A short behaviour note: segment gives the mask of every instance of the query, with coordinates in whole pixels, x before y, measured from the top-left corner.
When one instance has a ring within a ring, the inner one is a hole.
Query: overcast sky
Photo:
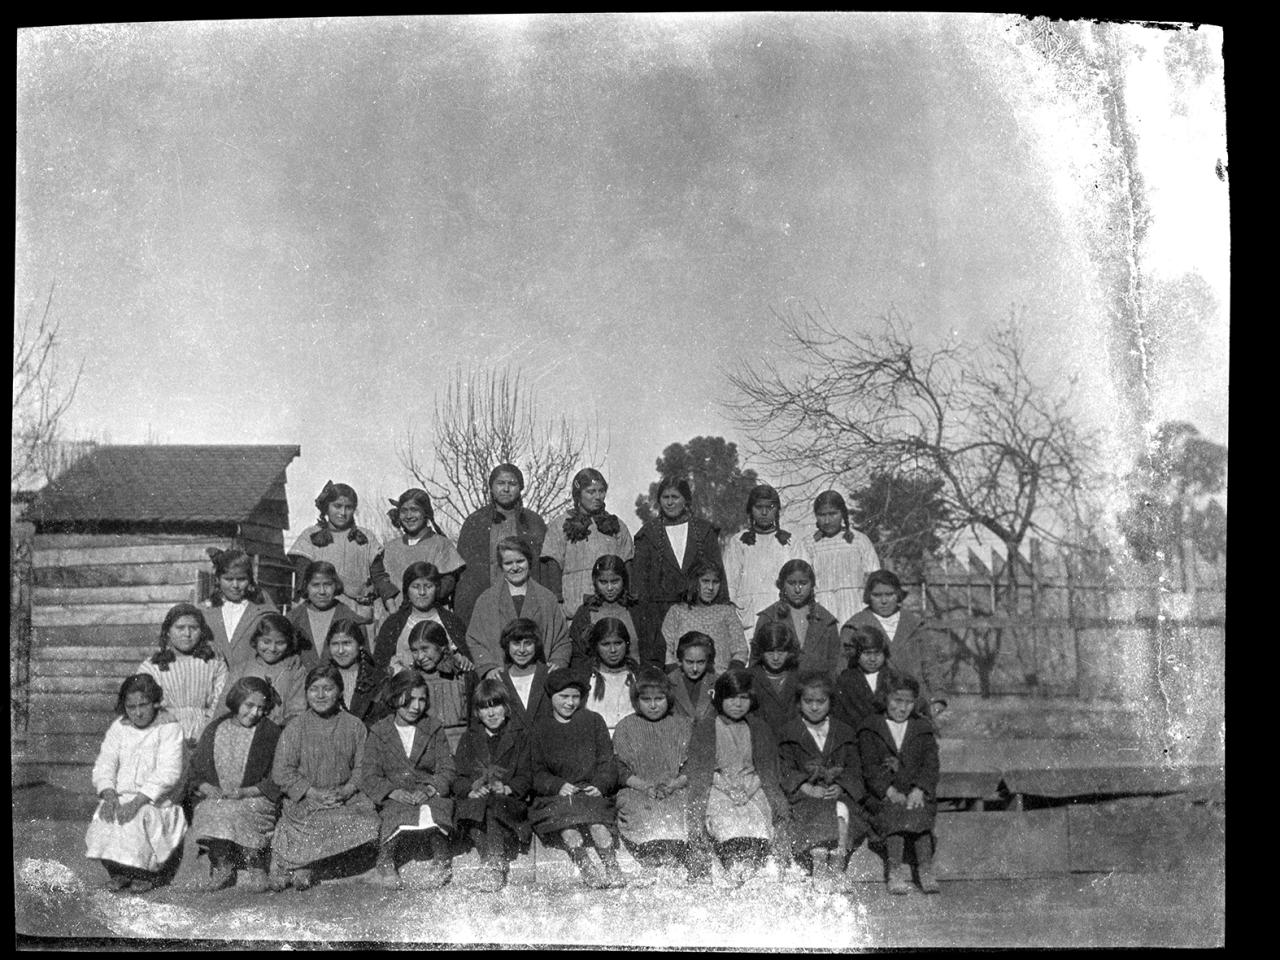
[[[368,502],[409,485],[392,449],[409,426],[428,434],[431,397],[456,365],[516,363],[537,385],[547,411],[597,419],[609,438],[610,506],[636,527],[629,504],[653,477],[653,461],[667,443],[706,433],[742,440],[719,408],[727,365],[769,352],[775,330],[769,309],[799,297],[853,329],[893,307],[926,333],[976,338],[1014,305],[1024,308],[1046,371],[1082,373],[1086,419],[1123,426],[1132,410],[1115,376],[1096,182],[1107,122],[1095,100],[1073,95],[1026,41],[1017,18],[864,15],[740,16],[386,19],[86,26],[20,31],[18,47],[16,310],[42,300],[52,282],[68,360],[86,359],[70,432],[119,442],[298,443],[303,451],[287,476],[295,530],[314,519],[310,501],[326,478],[351,482]],[[1227,425],[1227,186],[1212,170],[1226,158],[1220,30],[1202,27],[1191,63],[1168,31],[1126,28],[1119,56],[1153,221],[1142,258],[1156,282],[1178,285],[1193,271],[1203,295],[1163,334],[1154,381],[1155,418],[1183,417],[1224,443]],[[1112,449],[1131,455],[1122,430]]]

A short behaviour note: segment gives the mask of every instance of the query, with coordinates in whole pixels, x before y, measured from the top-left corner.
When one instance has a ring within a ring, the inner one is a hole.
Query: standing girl
[[[594,566],[597,559],[610,554],[626,562],[632,560],[634,549],[631,534],[618,517],[606,511],[605,502],[608,486],[602,474],[593,468],[585,468],[575,475],[571,485],[572,507],[567,513],[550,524],[540,555],[545,565],[546,583],[561,600],[565,617],[571,621],[586,598],[593,593]]]
[[[662,636],[662,627],[668,610],[686,595],[689,571],[702,560],[712,565],[721,576],[721,586],[716,598],[717,602],[728,602],[731,596],[725,586],[717,529],[709,522],[691,514],[692,494],[688,480],[669,476],[659,482],[657,493],[658,516],[646,522],[635,538],[635,553],[632,568],[632,586],[638,601],[634,616],[638,630],[637,654],[643,664],[662,666],[665,661],[665,643]]]
[[[714,642],[717,656],[712,668],[716,674],[722,673],[732,666],[746,667],[749,655],[747,642],[736,607],[724,598],[721,573],[713,563],[703,561],[694,565],[689,571],[682,601],[671,606],[664,619],[661,633],[665,646],[665,663],[669,665],[675,662],[679,638],[692,631],[708,635]]]
[[[850,636],[854,628],[861,626],[877,628],[887,637],[889,644],[886,655],[891,656],[896,672],[914,677],[921,686],[921,707],[927,715],[938,715],[946,708],[946,700],[942,697],[928,641],[929,635],[920,616],[912,611],[903,609],[902,604],[908,595],[895,573],[881,568],[868,575],[863,597],[867,606],[843,625],[842,636]]]
[[[308,562],[322,559],[332,564],[345,588],[339,599],[365,623],[373,622],[372,602],[377,595],[371,583],[371,563],[382,547],[375,536],[357,526],[354,521],[359,498],[348,484],[327,482],[315,501],[319,515],[316,523],[306,528],[286,553],[296,566],[301,577]]]
[[[588,689],[585,681],[566,670],[552,672],[547,681],[553,715],[536,722],[531,738],[534,799],[529,817],[534,830],[544,839],[560,838],[587,885],[597,888],[625,886],[626,882],[617,860],[614,835],[615,809],[611,796],[617,785],[617,770],[605,721],[596,713],[578,708]],[[588,838],[597,851],[606,872],[602,878],[591,868],[587,846]]]
[[[921,693],[919,683],[911,676],[895,675],[890,685],[885,714],[866,719],[858,731],[858,743],[872,827],[885,839],[888,870],[888,891],[894,894],[907,894],[910,889],[910,869],[903,860],[905,843],[912,842],[917,868],[917,878],[923,893],[939,893],[939,887],[932,868],[939,761],[938,747],[932,722],[915,714],[914,708]]]
[[[275,827],[280,791],[270,776],[281,728],[267,718],[276,697],[269,683],[258,677],[244,677],[229,687],[225,703],[230,712],[206,728],[192,758],[192,779],[200,799],[194,810],[192,829],[197,840],[207,848],[210,865],[209,890],[219,890],[235,882],[237,868],[242,869],[244,885],[255,893],[267,890],[266,852]]]
[[[322,659],[321,646],[335,624],[345,622],[362,623],[351,609],[337,600],[345,591],[335,567],[327,561],[312,561],[304,568],[298,595],[304,602],[296,605],[289,611],[288,618],[294,626],[299,644],[299,653],[306,668],[310,669]]]
[[[691,630],[680,637],[676,650],[676,666],[667,671],[672,680],[671,692],[674,714],[694,720],[715,715],[712,693],[717,674],[712,665],[716,657],[715,643],[706,634]]]
[[[760,611],[776,602],[778,571],[785,563],[798,555],[799,546],[790,533],[779,528],[780,498],[774,487],[760,483],[749,492],[746,505],[748,527],[741,535],[731,538],[724,550],[724,568],[728,589],[737,606],[743,631],[752,631]]]
[[[431,564],[440,573],[437,602],[443,606],[451,602],[457,577],[464,565],[464,561],[452,542],[445,536],[436,523],[430,499],[426,491],[419,488],[412,488],[403,492],[397,500],[390,501],[392,508],[386,513],[393,525],[402,535],[387,543],[371,564],[371,578],[384,596],[402,581],[405,570],[413,563],[423,562]],[[385,613],[393,613],[406,602],[401,591],[384,600]]]
[[[619,721],[634,711],[632,692],[638,665],[629,655],[631,638],[623,622],[612,618],[605,618],[592,627],[588,638],[593,654],[590,664],[591,693],[587,696],[585,708],[598,714],[604,719],[611,738]]]
[[[537,721],[551,715],[551,707],[546,685],[548,674],[537,625],[531,620],[519,618],[511,621],[503,628],[500,638],[500,646],[503,652],[504,667],[496,676],[508,694],[512,728],[529,734]]]
[[[337,668],[342,679],[342,706],[350,713],[368,727],[383,716],[382,687],[387,678],[386,672],[376,664],[369,652],[363,628],[353,620],[334,623],[324,644],[324,661]]]
[[[494,892],[505,886],[509,853],[518,845],[527,845],[531,837],[526,799],[532,785],[531,754],[525,731],[514,728],[510,721],[510,698],[506,687],[497,679],[489,678],[478,683],[471,705],[478,722],[462,736],[455,755],[456,776],[453,787],[457,823],[465,829],[481,857],[482,872],[478,886],[482,892]]]
[[[441,724],[430,712],[430,700],[425,678],[415,670],[405,670],[395,675],[388,683],[383,706],[392,713],[371,728],[363,756],[361,782],[363,792],[380,808],[381,827],[377,874],[380,885],[396,888],[400,886],[396,856],[406,845],[408,832],[427,831],[432,851],[428,885],[441,888],[452,878],[448,838],[453,828],[453,803],[448,797],[455,774],[454,762]]]
[[[223,658],[214,651],[212,633],[198,607],[180,602],[167,613],[161,626],[158,651],[140,665],[138,673],[153,676],[163,692],[162,706],[180,725],[186,745],[193,747],[216,711],[228,678],[228,668]]]
[[[142,893],[154,888],[160,869],[180,845],[187,825],[181,807],[172,799],[182,777],[184,749],[180,725],[161,710],[162,690],[150,674],[138,674],[123,680],[115,706],[118,717],[109,727],[92,771],[93,786],[101,800],[86,833],[86,857],[101,860],[109,876],[108,890]]]
[[[537,626],[549,669],[554,670],[568,666],[573,648],[568,635],[568,627],[555,596],[531,577],[535,553],[530,543],[521,538],[507,538],[497,542],[496,553],[500,564],[501,578],[477,597],[467,631],[467,642],[474,658],[477,676],[482,678],[500,671],[503,662],[499,642],[503,627],[516,618],[532,620]]]
[[[470,669],[471,659],[465,636],[465,625],[457,615],[440,604],[442,576],[434,565],[425,561],[414,561],[404,569],[401,579],[403,605],[384,621],[378,631],[374,646],[374,659],[380,667],[393,673],[408,667],[413,660],[408,647],[409,636],[417,625],[424,622],[435,622],[443,628],[450,641],[449,652],[459,670]]]
[[[816,523],[816,532],[800,538],[800,554],[812,564],[817,582],[816,600],[833,613],[838,623],[843,624],[862,607],[861,597],[867,575],[881,566],[873,544],[865,535],[851,526],[848,509],[843,498],[837,491],[827,490],[815,497],[813,507]]]
[[[209,614],[208,623],[213,635],[214,648],[226,661],[230,670],[253,657],[253,651],[248,642],[260,617],[276,610],[267,601],[254,579],[252,558],[244,551],[233,549],[222,551],[210,548],[207,552],[213,562],[215,583],[208,602]]]
[[[459,533],[458,550],[465,564],[455,591],[454,609],[464,623],[469,624],[475,604],[482,593],[502,579],[503,571],[497,549],[499,543],[507,538],[520,537],[528,543],[532,557],[530,565],[540,556],[547,529],[545,521],[537,513],[524,507],[521,498],[525,484],[523,474],[515,465],[507,463],[495,467],[488,478],[490,502],[467,517]],[[539,571],[531,569],[530,574],[536,581],[539,577]]]
[[[831,715],[833,685],[827,673],[816,671],[803,674],[798,683],[799,717],[786,724],[779,739],[779,761],[782,789],[789,799],[794,850],[809,853],[815,886],[833,893],[845,872],[851,850],[866,836],[867,827],[860,814],[864,791],[855,730]]]
[[[373,803],[359,791],[359,778],[367,734],[366,726],[342,708],[342,678],[337,666],[325,662],[310,670],[306,678],[307,711],[281,734],[271,775],[285,795],[281,815],[273,840],[269,887],[281,891],[290,884],[302,891],[314,884],[310,864],[378,840],[380,821]]]
[[[758,636],[761,627],[768,623],[785,622],[790,625],[799,649],[799,668],[801,672],[819,671],[827,673],[833,679],[845,666],[838,624],[834,616],[814,600],[814,570],[805,559],[792,559],[783,565],[776,580],[779,596],[779,600],[762,610],[755,625],[755,631]],[[759,651],[753,651],[752,663],[759,662]]]
[[[617,555],[603,555],[596,559],[591,570],[593,594],[584,597],[569,626],[569,634],[572,645],[570,669],[583,671],[592,655],[587,638],[592,626],[601,620],[610,617],[620,620],[625,624],[631,637],[638,636],[630,610],[635,600],[629,595],[629,576],[626,563]]]
[[[671,715],[670,682],[661,671],[650,666],[641,669],[631,690],[634,713],[619,721],[613,739],[621,787],[616,798],[619,831],[641,862],[648,866],[663,866],[680,862],[687,864],[689,830],[687,765],[692,727],[690,718]]]
[[[283,728],[305,711],[305,680],[307,673],[297,653],[297,638],[291,622],[283,615],[272,611],[259,619],[250,640],[250,647],[256,652],[253,660],[242,663],[231,671],[228,682],[233,684],[245,677],[259,677],[267,681],[275,692],[277,701],[268,718]]]
[[[689,760],[692,812],[706,828],[695,852],[695,876],[705,875],[709,867],[708,838],[735,887],[754,873],[773,843],[780,867],[787,858],[785,838],[788,804],[779,787],[776,740],[765,724],[752,713],[751,680],[747,670],[734,668],[718,678],[713,692],[717,715],[696,721],[692,729]]]
[[[762,624],[753,641],[753,647],[758,651],[759,661],[750,671],[753,695],[758,714],[776,737],[788,723],[797,716],[799,647],[789,621],[775,621]]]

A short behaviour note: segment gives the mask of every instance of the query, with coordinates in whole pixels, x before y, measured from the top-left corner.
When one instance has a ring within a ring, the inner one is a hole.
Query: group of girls
[[[211,551],[216,584],[207,607],[177,604],[163,620],[158,650],[124,684],[93,777],[101,802],[87,836],[88,856],[103,859],[114,889],[148,890],[190,826],[210,860],[210,888],[307,889],[316,863],[377,843],[377,882],[398,887],[400,861],[429,851],[431,882],[446,884],[454,841],[468,837],[482,856],[481,888],[501,888],[511,855],[535,833],[568,851],[589,886],[623,885],[617,858],[619,835],[646,865],[684,864],[692,881],[706,880],[717,857],[732,882],[744,881],[771,853],[780,870],[797,854],[819,883],[833,887],[853,848],[870,832],[884,840],[893,892],[909,889],[908,838],[923,890],[937,892],[930,861],[938,756],[930,718],[938,709],[918,617],[900,608],[906,592],[850,523],[842,497],[830,490],[815,501],[816,532],[800,538],[778,528],[780,499],[772,487],[757,486],[747,499],[748,528],[721,552],[716,529],[692,513],[689,483],[668,477],[658,485],[658,514],[633,538],[605,505],[607,485],[597,470],[583,470],[572,480],[573,507],[549,527],[520,501],[524,477],[509,463],[490,475],[491,502],[466,520],[456,548],[435,524],[429,496],[413,488],[392,503],[389,517],[402,536],[384,546],[354,523],[357,495],[345,484],[327,483],[316,502],[320,517],[288,551],[299,564],[299,601],[285,616],[274,610],[254,582],[252,559],[241,551]],[[860,581],[865,609],[850,609]]]

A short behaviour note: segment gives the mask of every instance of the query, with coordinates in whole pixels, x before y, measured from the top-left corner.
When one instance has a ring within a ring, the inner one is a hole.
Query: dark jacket
[[[488,811],[515,833],[522,843],[527,843],[531,835],[526,801],[532,787],[531,751],[526,731],[515,729],[509,720],[494,739],[478,724],[463,734],[454,757],[456,770],[453,788],[456,818],[482,824]],[[480,798],[468,797],[477,780],[482,777],[484,765],[500,768],[499,779],[512,790],[510,796],[490,795]]]
[[[476,600],[490,585],[490,568],[493,558],[490,538],[495,511],[500,509],[492,501],[468,516],[460,529],[457,548],[465,563],[454,591],[454,610],[464,624],[468,624]],[[533,557],[540,558],[547,529],[545,521],[535,512],[522,506],[517,511],[517,535],[525,537],[533,547]],[[531,575],[535,581],[542,583],[541,564],[536,560],[531,566]]]
[[[715,602],[729,602],[729,597],[718,537],[718,530],[708,521],[695,517],[688,522],[686,548],[682,562],[678,561],[661,519],[654,519],[645,523],[635,537],[635,551],[630,570],[630,590],[639,601],[632,614],[640,635],[637,653],[642,663],[663,667],[665,661],[665,644],[661,634],[662,623],[671,605],[681,600],[686,590],[688,572],[696,563],[705,560],[714,564],[720,572],[721,588]]]
[[[355,691],[352,695],[349,712],[368,726],[374,724],[388,713],[381,699],[384,686],[387,679],[386,672],[366,659],[367,654],[361,653]]]
[[[874,692],[867,683],[862,670],[855,665],[843,671],[837,679],[832,704],[832,715],[850,725],[856,731],[863,721],[883,711],[889,691],[889,678],[895,674],[887,661],[877,675]]]
[[[373,656],[375,663],[385,671],[389,668],[391,659],[395,656],[397,642],[413,608],[407,603],[387,618],[379,629],[374,643]],[[461,617],[444,607],[436,607],[436,611],[450,641],[463,656],[473,660],[466,638],[466,629]]]
[[[920,787],[928,800],[935,800],[940,775],[938,745],[931,721],[913,716],[909,719],[901,750],[895,748],[885,715],[878,714],[863,722],[858,731],[858,747],[868,799],[873,804],[883,801],[890,785],[905,794],[915,787]]]
[[[921,698],[926,701],[941,694],[940,681],[935,666],[930,643],[933,635],[926,628],[921,618],[912,611],[902,610],[894,637],[889,638],[889,666],[899,673],[904,673],[917,679],[921,686]],[[868,626],[881,630],[881,624],[869,608],[865,608],[849,619],[841,629],[841,634],[845,635],[857,626]]]
[[[308,670],[323,659],[327,659],[326,652],[320,649],[326,638],[313,636],[308,611],[309,605],[304,601],[291,608],[286,617],[294,625],[299,641],[298,652],[304,665]],[[335,602],[330,628],[339,623],[350,622],[361,624],[366,622],[343,603]]]
[[[534,794],[541,797],[555,797],[566,782],[579,786],[594,785],[605,798],[611,795],[617,787],[617,768],[606,723],[600,715],[581,707],[566,724],[551,715],[535,723],[530,739]]]
[[[455,778],[455,766],[443,728],[436,718],[427,715],[415,725],[411,753],[406,757],[393,716],[386,716],[371,727],[364,749],[361,773],[361,790],[380,806],[394,789],[414,790],[429,784],[434,786],[439,796],[448,797]]]
[[[815,602],[810,605],[807,621],[807,630],[798,665],[799,672],[822,671],[834,680],[843,668],[839,626],[834,616],[826,608]],[[789,623],[791,619],[791,608],[786,602],[772,604],[759,612],[755,629],[756,634],[766,623],[777,622]],[[751,647],[751,665],[759,664],[760,653],[753,636]]]
[[[708,668],[699,684],[697,702],[692,701],[681,667],[677,665],[667,672],[671,688],[672,714],[695,720],[714,715],[716,711],[711,699],[716,677],[715,671]]]
[[[828,735],[823,749],[819,751],[803,720],[798,718],[786,723],[778,742],[780,781],[782,790],[793,803],[805,797],[799,788],[806,782],[810,782],[810,764],[844,768],[832,782],[841,788],[840,799],[850,803],[860,801],[864,795],[863,777],[855,729],[834,717],[830,717]]]
[[[509,722],[513,728],[529,735],[537,721],[550,717],[551,711],[550,699],[545,690],[545,684],[549,668],[544,664],[539,662],[536,666],[529,694],[529,702],[527,707],[523,704],[509,675],[509,666],[500,671],[499,676],[505,687],[510,701],[510,715]]]
[[[258,724],[254,731],[241,784],[246,787],[258,787],[264,797],[278,803],[283,793],[271,778],[274,756],[282,728],[264,717]],[[224,723],[233,719],[230,714],[212,721],[204,730],[192,755],[190,783],[194,790],[205,782],[220,787],[214,760],[214,737],[217,729]]]
[[[758,665],[750,668],[753,698],[755,703],[754,712],[769,728],[776,738],[788,722],[798,716],[797,697],[798,670],[793,669],[786,671],[785,676],[780,688],[776,686],[768,679],[763,666]]]

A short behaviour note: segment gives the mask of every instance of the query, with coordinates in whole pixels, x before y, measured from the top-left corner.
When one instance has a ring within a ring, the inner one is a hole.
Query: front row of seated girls
[[[872,630],[855,665],[863,676],[842,675],[840,685],[816,671],[795,679],[797,714],[775,731],[756,703],[757,676],[736,667],[714,678],[712,714],[679,716],[673,691],[690,679],[682,666],[670,677],[655,668],[627,668],[632,713],[618,721],[612,742],[604,716],[582,706],[593,695],[593,681],[570,670],[545,671],[536,624],[515,622],[502,632],[506,669],[477,685],[472,701],[476,721],[452,755],[440,721],[431,713],[430,681],[415,668],[399,672],[382,690],[383,718],[370,729],[347,708],[352,668],[340,665],[349,638],[332,633],[328,661],[311,668],[304,681],[305,711],[281,729],[270,718],[278,694],[264,678],[246,674],[228,685],[225,714],[205,729],[191,759],[191,788],[199,799],[192,822],[198,840],[209,850],[211,888],[229,885],[240,870],[249,889],[308,888],[316,864],[364,845],[378,843],[376,882],[397,886],[399,860],[431,850],[430,883],[449,882],[449,838],[468,835],[482,853],[481,889],[499,889],[510,853],[535,830],[545,841],[564,846],[590,887],[621,886],[625,880],[616,860],[619,834],[644,865],[657,869],[683,861],[693,882],[704,881],[717,857],[732,884],[749,878],[770,853],[781,871],[794,855],[811,863],[815,884],[834,890],[851,852],[869,829],[886,842],[890,892],[906,893],[911,880],[904,849],[911,842],[922,890],[938,891],[931,867],[938,764],[933,727],[918,714],[919,683],[887,668]],[[104,860],[112,888],[145,891],[182,840],[186,822],[178,803],[184,751],[181,726],[160,705],[164,693],[149,674],[127,678],[93,775],[101,803],[87,834],[88,856]],[[853,681],[880,692],[887,712],[867,715],[855,729],[836,709]],[[601,621],[600,672],[607,670],[624,625]],[[682,637],[684,652],[702,658],[702,683],[713,655],[709,637]],[[539,680],[541,700],[530,710],[534,686],[526,678]]]

